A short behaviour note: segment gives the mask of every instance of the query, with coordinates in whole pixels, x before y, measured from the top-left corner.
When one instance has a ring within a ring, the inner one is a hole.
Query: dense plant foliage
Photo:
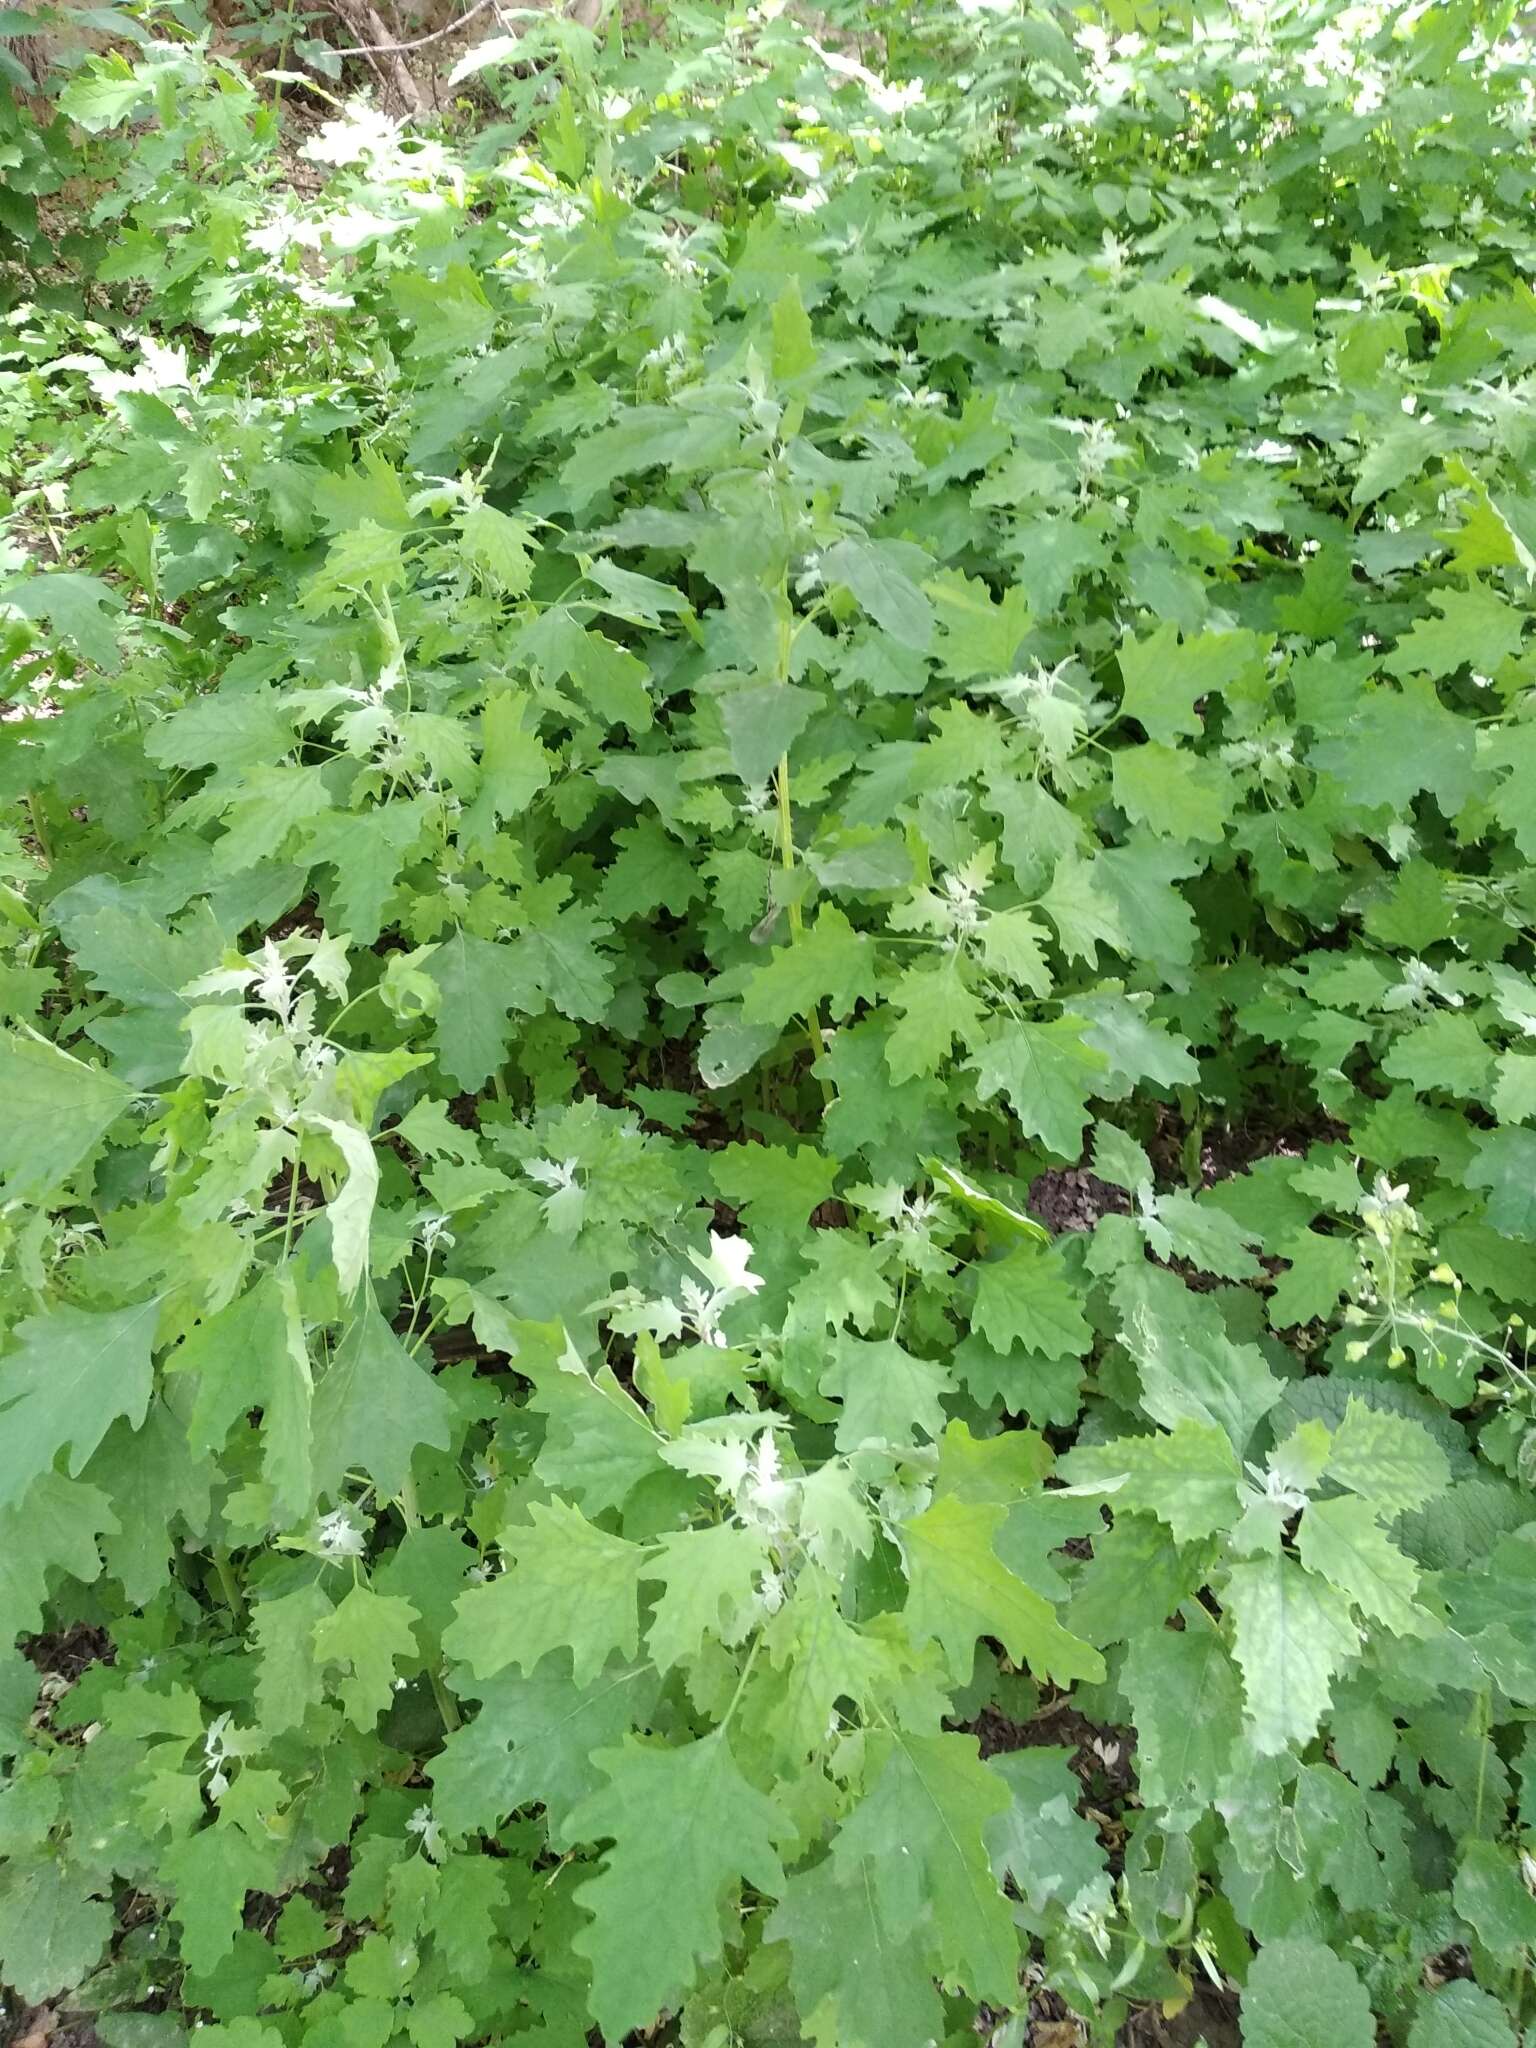
[[[1131,2004],[1236,1984],[1253,2048],[1509,2047],[1531,2008],[1536,1811],[1536,1409],[1522,1317],[1536,1299],[1536,653],[1524,636],[1536,559],[1531,75],[1493,5],[1060,8],[933,1],[808,25],[776,7],[678,6],[662,30],[533,25],[464,66],[496,111],[430,136],[351,104],[322,125],[183,36],[80,62],[16,158],[66,148],[91,269],[52,271],[0,330],[0,445],[11,480],[0,577],[0,1602],[1,1976],[27,2001],[71,1991],[114,2048],[161,2048],[194,2024],[231,2048],[617,2042],[668,2015],[688,2048],[807,2039],[829,2048],[1024,2041],[1042,1981],[1107,2041]],[[1090,1227],[1050,1234],[1030,1213],[1083,1161]]]

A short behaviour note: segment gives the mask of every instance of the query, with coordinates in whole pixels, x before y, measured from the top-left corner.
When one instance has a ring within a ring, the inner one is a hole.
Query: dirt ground
[[[1170,2020],[1152,2007],[1137,2014],[1122,2027],[1117,2038],[1117,2048],[1243,2048],[1236,1996],[1217,1992],[1212,1986],[1201,1986],[1185,2010]],[[1028,2048],[1080,2048],[1085,2037],[1078,2023],[1047,1993],[1040,1998],[1041,2016],[1033,2019]]]

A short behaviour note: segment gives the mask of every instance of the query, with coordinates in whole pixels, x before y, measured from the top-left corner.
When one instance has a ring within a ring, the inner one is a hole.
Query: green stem
[[[455,1701],[445,1686],[440,1665],[435,1661],[428,1664],[427,1673],[432,1692],[445,1728],[450,1733],[461,1727],[461,1718]],[[414,1532],[422,1526],[413,1477],[407,1472],[397,1502],[408,1531]]]
[[[443,1320],[446,1310],[439,1310],[421,1330],[411,1335],[404,1348],[413,1356],[420,1352]]]
[[[51,867],[53,860],[52,850],[41,807],[36,795],[29,792],[24,800],[34,839],[45,864]]]
[[[780,759],[776,773],[779,823],[779,839],[781,866],[787,878],[793,875],[795,856],[790,791],[790,767],[786,752]],[[807,1016],[807,1030],[814,1058],[819,1060],[826,1054],[827,1046],[817,1004]],[[798,943],[802,935],[803,925],[799,901],[791,894],[787,906],[792,943]],[[834,1098],[831,1084],[823,1078],[822,1091],[828,1103]]]
[[[286,1262],[291,1245],[296,1221],[300,1166],[296,1140],[296,1149],[291,1168],[287,1210],[283,1227],[283,1242],[280,1257]]]
[[[901,1278],[892,1327],[888,1341],[895,1342],[899,1334],[904,1310],[908,1280],[908,1273],[904,1269]]]
[[[211,1552],[214,1571],[226,1604],[237,1626],[243,1625],[247,1612],[245,1600],[233,1572],[229,1550],[225,1545],[215,1544]]]
[[[718,1732],[723,1733],[729,1726],[743,1696],[761,1646],[762,1638],[759,1634],[754,1638],[731,1699],[719,1724]]]

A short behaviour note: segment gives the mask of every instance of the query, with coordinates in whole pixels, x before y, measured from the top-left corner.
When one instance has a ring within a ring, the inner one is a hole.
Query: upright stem
[[[219,1543],[212,1546],[211,1555],[215,1574],[228,1609],[237,1626],[243,1625],[247,1612],[245,1600],[233,1573],[229,1549]]]
[[[292,1242],[296,1222],[300,1169],[299,1154],[297,1148],[291,1166],[287,1208],[283,1229],[283,1241],[280,1259],[286,1261]]]
[[[790,797],[790,771],[787,753],[780,757],[776,773],[776,784],[778,804],[780,854],[781,864],[787,876],[792,874],[795,866],[795,855]],[[792,935],[798,940],[803,928],[799,902],[792,896],[787,908]]]
[[[45,863],[51,867],[53,855],[49,836],[44,819],[40,801],[35,794],[29,792],[24,800],[34,840]]]
[[[780,859],[786,876],[792,875],[795,861],[790,792],[790,773],[788,757],[781,756],[776,774],[779,820]],[[820,1059],[828,1049],[817,1005],[813,1007],[807,1017],[808,1033],[814,1057]],[[804,929],[799,901],[791,894],[787,905],[792,943],[799,942]],[[823,1080],[823,1089],[830,1101],[830,1085]]]
[[[445,1728],[450,1733],[461,1727],[461,1718],[455,1701],[445,1686],[439,1664],[434,1660],[428,1663],[427,1672],[432,1692]],[[398,1505],[408,1530],[413,1532],[421,1527],[420,1514],[412,1476],[407,1472],[398,1499]]]
[[[787,751],[780,756],[775,777],[778,812],[780,862],[787,881],[793,874],[795,859],[789,758]],[[780,683],[788,684],[791,667],[794,625],[786,579],[780,593],[775,674]],[[808,1036],[814,1060],[822,1059],[828,1049],[817,1004],[813,1006],[806,1019]],[[798,943],[803,934],[803,919],[798,899],[790,888],[787,907],[792,943]],[[835,1095],[830,1082],[823,1078],[821,1085],[824,1100],[830,1104]]]

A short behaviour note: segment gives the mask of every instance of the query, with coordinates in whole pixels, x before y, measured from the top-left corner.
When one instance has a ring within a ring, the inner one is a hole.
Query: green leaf
[[[591,1375],[573,1373],[557,1362],[548,1368],[536,1367],[526,1347],[518,1359],[521,1368],[537,1379],[527,1406],[545,1419],[545,1436],[536,1461],[539,1476],[551,1487],[571,1496],[588,1516],[623,1506],[636,1486],[664,1469],[659,1436],[634,1398],[605,1364]]]
[[[811,1016],[824,1000],[833,1017],[846,1016],[860,1000],[870,999],[875,991],[875,946],[867,934],[855,932],[842,912],[832,905],[823,905],[813,926],[808,926],[799,939],[778,947],[770,961],[751,975],[741,1009],[746,1023],[784,1028],[793,1018]]]
[[[1134,824],[1143,824],[1159,836],[1181,842],[1212,843],[1221,841],[1232,807],[1231,778],[1217,762],[1159,743],[1151,742],[1116,752],[1111,775],[1114,800]]]
[[[1184,1259],[1204,1271],[1232,1281],[1257,1278],[1262,1269],[1248,1248],[1256,1236],[1219,1208],[1202,1204],[1182,1189],[1156,1195],[1152,1208],[1141,1217],[1142,1229],[1155,1256],[1162,1259]]]
[[[173,1891],[172,1914],[181,1927],[181,1955],[188,1968],[201,1976],[213,1972],[230,1954],[242,1924],[247,1894],[264,1886],[273,1877],[273,1863],[235,1826],[223,1820],[172,1844],[164,1853],[159,1871]]]
[[[319,766],[285,766],[255,767],[240,777],[239,792],[225,812],[226,829],[214,848],[214,864],[223,874],[234,875],[282,855],[295,835],[331,807],[332,799]]]
[[[1344,1593],[1363,1614],[1399,1635],[1424,1635],[1433,1632],[1432,1616],[1417,1601],[1419,1574],[1411,1560],[1388,1538],[1377,1522],[1374,1508],[1363,1499],[1335,1499],[1311,1503],[1303,1515],[1297,1546],[1303,1564]]]
[[[893,1081],[897,1083],[938,1073],[956,1037],[969,1045],[984,1033],[983,1009],[960,980],[952,962],[936,970],[913,966],[904,971],[889,991],[889,1000],[903,1015],[886,1040],[885,1057]]]
[[[977,1268],[977,1293],[972,1323],[996,1349],[1005,1353],[1015,1345],[1050,1358],[1083,1357],[1092,1347],[1092,1332],[1082,1313],[1079,1295],[1069,1279],[1059,1252],[1020,1245],[1001,1259],[986,1262]]]
[[[1351,1966],[1318,1941],[1289,1939],[1265,1944],[1250,1969],[1242,2000],[1243,2048],[1374,2048],[1376,2030],[1368,1994]]]
[[[432,278],[414,270],[397,270],[390,279],[390,290],[409,329],[409,353],[420,358],[438,358],[484,346],[494,331],[495,314],[478,279],[464,263],[448,263]]]
[[[1420,1997],[1408,2037],[1407,2048],[1517,2048],[1516,2036],[1506,2010],[1497,1999],[1468,1979],[1462,1977]]]
[[[335,881],[331,897],[337,920],[359,945],[373,945],[382,930],[385,911],[396,886],[402,866],[421,838],[431,815],[423,798],[374,805],[364,810],[330,810],[306,822],[300,843],[303,857],[309,863],[327,865],[334,869]]]
[[[1115,897],[1101,886],[1095,872],[1095,864],[1069,855],[1057,860],[1040,906],[1054,923],[1062,951],[1068,959],[1095,964],[1099,945],[1121,953],[1132,950]],[[1049,981],[1041,958],[1037,971],[1016,972],[1011,977],[1041,996],[1048,993]],[[1027,913],[1002,912],[983,925],[980,938],[990,966],[995,964],[990,939],[995,927],[1007,919],[1027,918]],[[1035,971],[1036,958],[1026,956],[1024,967]]]
[[[1034,1244],[1048,1244],[1050,1235],[1035,1220],[979,1185],[959,1166],[928,1156],[922,1162],[937,1188],[982,1223],[989,1236],[1005,1244],[1017,1243],[1021,1239]]]
[[[537,734],[537,715],[526,690],[500,690],[487,698],[479,719],[479,792],[465,819],[465,835],[471,846],[488,846],[494,842],[494,827],[509,817],[519,817],[548,785],[555,763]]]
[[[457,1602],[456,1619],[444,1635],[445,1652],[463,1659],[477,1678],[490,1678],[510,1663],[530,1674],[549,1651],[570,1648],[575,1682],[580,1689],[590,1686],[613,1653],[632,1658],[639,1642],[638,1591],[649,1556],[643,1547],[597,1529],[576,1510],[559,1501],[531,1506],[529,1526],[508,1530],[503,1545],[512,1561],[507,1571],[490,1584],[470,1589]]]
[[[645,1637],[655,1669],[661,1673],[700,1657],[707,1637],[728,1645],[739,1643],[759,1620],[758,1580],[772,1565],[765,1536],[760,1529],[724,1524],[713,1527],[667,1533],[660,1536],[642,1572],[643,1580],[663,1583]]]
[[[1418,619],[1384,661],[1389,672],[1400,677],[1421,672],[1438,678],[1454,674],[1463,664],[1490,676],[1520,647],[1527,614],[1490,587],[1472,579],[1465,590],[1445,589],[1432,592],[1429,601],[1438,617]]]
[[[170,1560],[178,1542],[172,1526],[180,1519],[184,1540],[200,1541],[206,1533],[214,1468],[191,1454],[182,1423],[164,1400],[153,1399],[143,1425],[135,1433],[127,1422],[116,1423],[87,1467],[88,1476],[110,1499],[117,1526],[104,1537],[103,1548],[109,1572],[121,1583],[129,1605],[145,1608],[171,1580]]]
[[[1199,859],[1174,842],[1137,829],[1125,845],[1102,851],[1091,864],[1094,883],[1116,901],[1123,930],[1135,934],[1135,954],[1155,965],[1162,974],[1175,976],[1195,958],[1196,924],[1192,910],[1175,885],[1201,870]]]
[[[1477,1157],[1464,1173],[1468,1187],[1487,1190],[1486,1218],[1493,1229],[1505,1236],[1536,1241],[1536,1131],[1519,1128],[1502,1128],[1476,1134]]]
[[[454,2048],[457,2042],[470,2038],[477,2031],[474,2017],[462,2001],[450,1992],[438,1992],[428,1999],[415,1999],[405,2017],[406,2029],[414,2048]]]
[[[1453,1897],[1457,1913],[1472,1927],[1479,1942],[1507,1965],[1536,1945],[1536,1900],[1524,1884],[1515,1854],[1505,1846],[1486,1840],[1472,1840],[1464,1846],[1454,1879]]]
[[[123,121],[149,98],[153,89],[152,80],[140,71],[120,72],[115,68],[123,59],[97,60],[97,66],[76,75],[58,96],[59,109],[66,117],[91,133],[98,133]]]
[[[1015,1662],[1063,1686],[1078,1678],[1098,1683],[1105,1669],[1097,1652],[1060,1626],[1051,1603],[1013,1574],[996,1553],[995,1542],[1008,1516],[1006,1507],[946,1497],[902,1525],[900,1536],[910,1588],[903,1615],[915,1642],[939,1641],[954,1675],[969,1671],[977,1638],[988,1634],[1000,1640]]]
[[[110,1074],[73,1058],[40,1039],[0,1035],[0,1098],[6,1106],[0,1129],[0,1201],[38,1202],[65,1182],[131,1102],[131,1090]]]
[[[1488,739],[1484,757],[1491,768],[1506,770],[1506,778],[1498,785],[1491,800],[1494,815],[1513,837],[1521,853],[1528,859],[1536,855],[1536,758],[1536,725],[1529,721],[1504,727]]]
[[[188,918],[184,929],[174,930],[126,900],[126,892],[96,888],[88,882],[55,898],[52,910],[78,967],[82,968],[93,986],[127,1006],[164,1010],[179,1015],[187,1006],[179,991],[192,979],[216,965],[222,948],[221,934],[211,917]]]
[[[28,619],[48,618],[56,634],[89,662],[111,675],[120,667],[121,655],[111,616],[123,609],[124,600],[113,588],[94,576],[72,570],[53,570],[0,585],[0,603],[15,607]]]
[[[1536,1118],[1536,1054],[1504,1053],[1496,1059],[1497,1077],[1490,1098],[1490,1105],[1499,1122],[1518,1123]]]
[[[1047,932],[1028,910],[1017,908],[989,913],[976,936],[986,969],[1012,985],[1044,998],[1050,993],[1054,980],[1043,949]],[[1059,862],[1051,886],[1042,902],[1056,922],[1063,950],[1074,953],[1074,941],[1080,957],[1092,958],[1092,946],[1099,938],[1112,945],[1120,932],[1112,901],[1095,893],[1085,868],[1068,870]],[[969,1043],[981,1035],[976,1026],[966,1022],[956,1032]],[[955,991],[954,1000],[968,1001],[968,995],[952,971],[947,977]],[[1058,893],[1057,879],[1071,884]]]
[[[0,1639],[7,1641],[42,1629],[50,1570],[59,1569],[86,1583],[96,1581],[103,1567],[97,1538],[117,1531],[119,1524],[105,1496],[94,1486],[73,1482],[54,1472],[35,1480],[18,1505],[0,1515]],[[27,1693],[23,1720],[31,1713],[37,1691],[35,1671]]]
[[[1217,1426],[1225,1431],[1237,1453],[1244,1453],[1258,1425],[1280,1399],[1282,1387],[1255,1346],[1233,1344],[1207,1298],[1195,1295],[1173,1275],[1148,1265],[1128,1268],[1115,1283],[1115,1302],[1123,1318],[1122,1337],[1140,1375],[1143,1408],[1151,1419],[1172,1430],[1183,1420]]]
[[[301,1724],[310,1707],[321,1701],[321,1679],[315,1644],[315,1631],[332,1613],[330,1600],[320,1585],[312,1583],[255,1604],[251,1618],[251,1630],[259,1647],[260,1661],[255,1684],[257,1724],[269,1738]]]
[[[1314,743],[1309,753],[1312,764],[1334,778],[1349,801],[1364,807],[1386,806],[1401,814],[1420,791],[1430,790],[1447,814],[1458,812],[1477,784],[1473,736],[1464,722],[1443,706],[1432,683],[1422,679],[1408,681],[1398,690],[1382,687],[1367,692],[1357,703],[1344,730]]]
[[[1181,737],[1198,737],[1203,722],[1195,706],[1202,700],[1226,689],[1262,651],[1263,643],[1249,633],[1201,633],[1179,644],[1178,629],[1165,623],[1145,640],[1122,642],[1118,657],[1123,683],[1122,712],[1140,723],[1150,740],[1172,745]]]
[[[461,1089],[476,1090],[505,1063],[511,1036],[509,1012],[539,1007],[526,967],[514,945],[483,940],[460,929],[434,951],[425,969],[439,990],[440,1002],[433,1043],[443,1070]]]
[[[593,1964],[591,2011],[607,2039],[617,2041],[680,2002],[703,1966],[717,1961],[723,1952],[722,1908],[742,1877],[772,1895],[784,1888],[776,1847],[793,1835],[789,1817],[741,1776],[722,1727],[698,1740],[668,1749],[630,1741],[595,1758],[607,1782],[583,1802],[569,1820],[572,1839],[609,1841],[600,1875],[579,1887],[575,1897],[592,1919],[572,1937],[572,1946]]]
[[[1070,1768],[1071,1750],[1033,1747],[988,1758],[988,1768],[1006,1784],[1012,1805],[986,1823],[985,1834],[995,1873],[1008,1876],[1037,1925],[1042,1922],[1053,1899],[1070,1908],[1085,1900],[1095,1901],[1107,1894],[1108,1882],[1105,1853],[1090,1822],[1075,1810],[1082,1791]]]
[[[702,414],[691,417],[660,406],[636,406],[614,424],[586,436],[561,468],[560,482],[578,513],[619,479],[662,465],[677,474],[727,461],[735,449],[738,436],[730,420]],[[445,345],[457,351],[467,346],[463,335],[455,332],[450,343],[445,332]]]
[[[913,1356],[893,1341],[868,1341],[840,1332],[833,1361],[821,1372],[820,1387],[842,1403],[835,1434],[838,1450],[851,1453],[867,1446],[907,1449],[919,1438],[937,1439],[944,1426],[943,1396],[948,1390],[948,1376],[941,1364]]]
[[[900,1907],[891,1914],[881,1898],[879,1860],[849,1857],[829,1858],[790,1879],[766,1930],[769,1938],[789,1944],[790,1982],[806,2033],[818,2048],[927,2048],[943,2036],[944,2012],[924,1950],[911,1939]]]
[[[1351,1238],[1326,1236],[1307,1229],[1279,1242],[1274,1251],[1290,1260],[1289,1269],[1276,1279],[1267,1308],[1272,1328],[1284,1329],[1330,1315],[1354,1278],[1359,1262],[1358,1248]]]
[[[1412,1083],[1421,1093],[1442,1092],[1477,1101],[1485,1092],[1494,1063],[1471,1018],[1460,1012],[1440,1012],[1410,1030],[1392,1044],[1382,1063],[1386,1075]]]
[[[380,1177],[373,1147],[365,1133],[337,1119],[316,1116],[313,1121],[340,1151],[348,1168],[346,1180],[327,1203],[326,1215],[331,1234],[333,1262],[343,1298],[353,1297],[367,1272],[370,1230]]]
[[[808,1225],[810,1214],[831,1196],[837,1175],[837,1163],[807,1144],[791,1148],[757,1144],[733,1143],[710,1155],[709,1170],[716,1189],[739,1210],[742,1224],[755,1246],[771,1236],[798,1241]]]
[[[1200,1071],[1185,1042],[1173,1036],[1159,1020],[1149,1015],[1151,997],[1110,994],[1079,997],[1077,1005],[1086,1021],[1085,1043],[1108,1059],[1111,1071],[1100,1092],[1117,1097],[1128,1094],[1139,1081],[1148,1080],[1163,1088],[1197,1085]]]
[[[976,1093],[983,1103],[1004,1094],[1022,1129],[1060,1156],[1075,1160],[1081,1152],[1089,1098],[1108,1072],[1109,1059],[1083,1041],[1084,1019],[1067,1014],[1046,1024],[1009,1023],[983,1045],[968,1064],[977,1071]]]
[[[792,275],[772,307],[772,370],[776,382],[792,384],[805,377],[817,367],[818,355],[812,327],[800,294],[798,281]]]
[[[903,543],[850,538],[836,542],[821,558],[821,572],[827,582],[846,586],[866,612],[902,646],[926,653],[932,639],[935,611],[914,577],[932,565],[919,549]]]
[[[437,1380],[409,1354],[371,1302],[350,1320],[315,1388],[313,1410],[314,1485],[318,1492],[339,1499],[346,1472],[357,1467],[367,1473],[385,1499],[398,1498],[409,1474],[412,1454],[420,1444],[447,1451],[451,1441],[452,1402]]]
[[[721,713],[735,769],[743,782],[754,789],[768,782],[783,756],[787,756],[822,702],[816,692],[785,683],[733,686],[722,698]]]
[[[638,1722],[643,1722],[656,1689],[656,1677],[647,1665],[610,1663],[588,1686],[578,1687],[558,1659],[548,1659],[528,1676],[505,1670],[477,1689],[482,1705],[473,1722],[450,1735],[431,1768],[436,1816],[448,1832],[495,1834],[511,1814],[536,1802],[544,1807],[552,1843],[561,1849],[572,1845],[567,1823],[572,1808],[598,1788],[601,1779],[593,1757],[611,1748]]]
[[[1013,670],[1018,650],[1031,625],[1030,606],[1024,590],[1016,585],[1007,588],[1000,602],[994,599],[984,580],[948,570],[928,579],[924,587],[944,633],[937,652],[947,673],[959,681],[1007,674]],[[927,644],[913,640],[912,645],[921,647]]]
[[[113,1930],[112,1908],[90,1895],[97,1888],[85,1874],[72,1872],[58,1858],[47,1856],[38,1861],[12,1860],[0,1878],[0,1964],[5,1980],[22,1999],[37,2005],[80,1984],[103,1956]]]
[[[524,525],[482,501],[470,507],[463,516],[461,538],[466,556],[492,588],[509,597],[521,596],[527,592],[532,572],[528,549],[531,535]]]
[[[921,1737],[872,1730],[866,1738],[866,1775],[869,1788],[834,1839],[832,1855],[846,1886],[855,1871],[873,1877],[881,1918],[888,1929],[928,1948],[935,1973],[962,1982],[973,1997],[1000,2003],[1011,2000],[1019,1963],[1019,1943],[1007,1902],[992,1871],[986,1840],[989,1825],[1010,1803],[1007,1788],[978,1758],[975,1738],[948,1733]]]
[[[1260,1755],[1274,1755],[1292,1744],[1303,1745],[1312,1739],[1330,1702],[1332,1680],[1358,1651],[1360,1638],[1342,1595],[1281,1553],[1230,1567],[1224,1601],[1234,1620],[1236,1660],[1242,1671],[1251,1741]]]
[[[305,1515],[315,1496],[312,1462],[312,1377],[291,1265],[277,1269],[196,1327],[166,1362],[167,1372],[195,1372],[197,1377],[188,1427],[188,1442],[195,1453],[221,1452],[233,1426],[256,1402],[262,1409],[263,1475],[274,1488],[278,1510],[291,1522]]]
[[[1157,1625],[1133,1634],[1120,1679],[1135,1723],[1138,1783],[1144,1805],[1162,1812],[1166,1826],[1174,1829],[1192,1827],[1217,1801],[1220,1784],[1231,1767],[1240,1735],[1241,1702],[1239,1680],[1224,1641],[1213,1627],[1188,1625],[1181,1632]]]
[[[610,967],[598,948],[598,941],[611,937],[612,927],[589,909],[575,906],[554,912],[522,933],[513,946],[515,967],[536,999],[521,998],[517,1004],[536,1014],[546,1002],[569,1018],[594,1023],[601,1021],[613,994]]]
[[[1446,1489],[1452,1476],[1444,1451],[1421,1425],[1399,1414],[1370,1406],[1356,1394],[1350,1396],[1343,1419],[1334,1433],[1326,1468],[1328,1478],[1368,1501],[1379,1513],[1391,1516],[1414,1509]]]
[[[312,1633],[317,1664],[347,1666],[348,1675],[333,1686],[349,1719],[366,1732],[393,1698],[396,1660],[415,1658],[416,1650],[413,1626],[417,1612],[406,1599],[380,1594],[360,1582],[352,1586],[335,1609],[316,1624]]]
[[[0,1509],[17,1503],[35,1478],[49,1471],[61,1449],[70,1449],[68,1470],[77,1477],[118,1416],[136,1431],[144,1421],[152,1390],[151,1347],[159,1316],[158,1297],[119,1310],[97,1313],[63,1305],[29,1317],[17,1326],[18,1347],[0,1361]]]
[[[1076,1487],[1113,1494],[1116,1507],[1149,1512],[1166,1522],[1180,1544],[1205,1538],[1231,1526],[1237,1518],[1241,1469],[1226,1430],[1211,1423],[1182,1419],[1166,1434],[1119,1438],[1100,1445],[1078,1445],[1059,1463],[1058,1475]]]

